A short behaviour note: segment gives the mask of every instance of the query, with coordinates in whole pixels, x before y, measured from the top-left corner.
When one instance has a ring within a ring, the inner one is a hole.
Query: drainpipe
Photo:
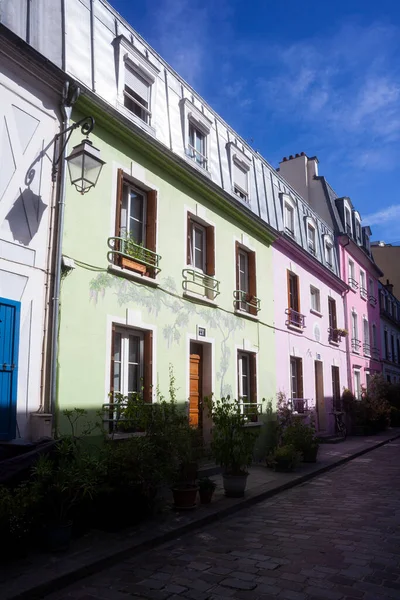
[[[352,389],[351,376],[351,362],[350,358],[351,340],[351,330],[349,326],[348,308],[347,297],[349,290],[343,292],[342,296],[344,303],[344,308],[345,328],[348,332],[347,339],[347,347],[346,358],[348,373],[348,389]],[[342,257],[343,265],[345,264],[344,257],[344,249],[349,245],[350,241],[348,238],[347,243],[342,246]]]
[[[57,208],[57,215],[55,239],[54,282],[53,286],[52,309],[52,320],[51,341],[50,358],[51,362],[50,383],[50,411],[54,420],[57,394],[58,339],[60,303],[60,295],[63,233],[64,226],[65,198],[67,167],[65,159],[67,152],[66,138],[67,134],[65,132],[55,143],[55,154],[62,148],[62,152],[59,160],[58,169],[59,173],[53,171],[53,181],[58,175],[59,183],[59,190]],[[63,98],[60,106],[62,117],[62,130],[66,130],[70,124],[70,119],[73,105],[79,96],[80,92],[79,88],[71,89],[67,81],[64,89]],[[53,431],[55,425],[53,420]]]

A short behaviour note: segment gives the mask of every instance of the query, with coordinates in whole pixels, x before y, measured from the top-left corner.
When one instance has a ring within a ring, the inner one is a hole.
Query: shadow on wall
[[[28,246],[38,231],[43,214],[47,207],[43,202],[40,195],[35,194],[29,187],[20,193],[12,208],[6,217],[14,240],[26,246]]]

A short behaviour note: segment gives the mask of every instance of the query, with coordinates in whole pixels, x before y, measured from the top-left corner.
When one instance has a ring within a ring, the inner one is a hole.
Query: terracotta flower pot
[[[192,509],[196,507],[196,501],[197,493],[199,489],[198,486],[192,485],[183,485],[181,486],[177,486],[172,489],[174,500],[174,508],[183,510]]]

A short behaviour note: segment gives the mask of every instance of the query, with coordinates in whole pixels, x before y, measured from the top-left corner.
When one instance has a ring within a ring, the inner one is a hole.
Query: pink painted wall
[[[381,343],[380,320],[378,290],[378,281],[372,270],[368,270],[355,256],[351,251],[352,245],[339,245],[340,252],[341,276],[344,281],[348,283],[349,273],[349,258],[354,262],[355,270],[355,279],[360,285],[360,269],[366,272],[366,280],[368,292],[367,298],[363,298],[360,292],[360,288],[350,290],[347,295],[345,304],[347,305],[348,325],[349,334],[346,341],[349,355],[350,377],[350,389],[355,393],[354,374],[354,369],[359,369],[361,376],[361,385],[366,387],[366,376],[368,372],[381,372],[382,366],[379,359],[381,355]],[[353,350],[351,342],[352,336],[352,314],[353,310],[357,313],[358,319],[358,331],[359,339],[362,344],[357,353]],[[365,316],[368,320],[370,333],[371,356],[368,356],[363,347],[364,341],[364,335],[363,322]],[[372,328],[373,323],[376,325],[376,341],[377,355],[374,357],[372,350],[373,343]],[[377,301],[375,306],[368,297],[371,293],[369,285],[369,279],[373,279],[373,294]]]
[[[333,433],[334,427],[332,415],[332,366],[339,366],[341,390],[348,385],[348,370],[346,354],[346,341],[342,340],[337,346],[330,343],[328,332],[329,327],[328,296],[336,300],[337,326],[344,328],[345,324],[343,299],[340,292],[332,287],[322,276],[312,272],[297,254],[295,249],[289,251],[281,246],[278,241],[273,249],[274,293],[275,330],[277,365],[277,390],[285,393],[288,399],[291,395],[290,366],[290,355],[302,358],[303,372],[303,397],[309,399],[309,406],[315,407],[315,359],[323,362],[323,374],[325,421],[325,427],[319,427],[322,432]],[[300,312],[306,316],[306,327],[301,333],[287,327],[285,310],[288,305],[287,278],[287,269],[299,276],[300,296]],[[311,303],[310,285],[320,289],[321,317],[311,312]],[[317,339],[319,329],[319,342]]]

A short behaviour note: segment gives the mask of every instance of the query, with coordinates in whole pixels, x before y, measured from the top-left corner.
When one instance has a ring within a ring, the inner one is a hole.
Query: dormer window
[[[351,214],[350,209],[346,207],[345,208],[345,229],[346,233],[350,236],[352,236],[352,235]]]
[[[294,210],[292,205],[285,201],[284,206],[284,220],[285,232],[292,236],[294,236]]]
[[[308,250],[309,250],[311,254],[315,255],[316,253],[316,231],[314,226],[310,223],[308,223],[307,226],[307,240]]]
[[[361,225],[360,221],[357,216],[355,219],[356,235],[356,239],[358,244],[361,244],[362,242],[362,238]]]
[[[324,253],[325,263],[326,263],[328,267],[332,269],[334,264],[334,246],[332,237],[326,234],[324,237]]]
[[[207,169],[206,142],[206,138],[205,134],[192,123],[190,121],[189,126],[189,134],[188,155],[200,166],[205,169]]]
[[[234,159],[233,162],[233,187],[234,193],[247,203],[249,199],[248,186],[248,170],[245,166]]]
[[[148,124],[150,124],[151,114],[150,109],[151,83],[147,80],[137,71],[127,63],[125,63],[125,78],[124,93],[124,106],[143,121]]]

